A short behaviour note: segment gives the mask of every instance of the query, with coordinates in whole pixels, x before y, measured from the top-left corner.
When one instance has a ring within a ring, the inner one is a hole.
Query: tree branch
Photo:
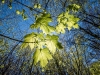
[[[16,41],[24,43],[36,43],[34,42],[27,42],[20,40],[13,38],[12,38],[8,36],[6,36],[2,34],[0,34],[1,37],[2,35],[2,37],[10,39]]]
[[[93,37],[97,38],[96,39],[100,40],[100,36],[97,35],[93,33],[87,29],[85,29],[80,26],[80,29],[86,33],[92,36]]]

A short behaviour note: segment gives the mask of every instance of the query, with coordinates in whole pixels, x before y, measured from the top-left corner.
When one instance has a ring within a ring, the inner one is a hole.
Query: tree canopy
[[[84,1],[76,0],[77,1],[71,0],[20,0],[1,0],[0,3],[0,61],[1,59],[0,66],[0,74],[3,75],[7,75],[7,74],[11,75],[15,74],[16,75],[67,75],[65,74],[72,75],[99,75],[99,70],[97,65],[99,65],[100,55],[100,23],[99,25],[100,19],[100,9],[98,8],[100,5],[100,1],[98,0],[82,0]],[[96,71],[93,70],[96,69]]]

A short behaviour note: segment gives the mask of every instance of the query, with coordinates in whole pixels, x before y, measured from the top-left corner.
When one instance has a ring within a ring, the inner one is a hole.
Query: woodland
[[[0,75],[100,75],[100,0],[0,0]]]

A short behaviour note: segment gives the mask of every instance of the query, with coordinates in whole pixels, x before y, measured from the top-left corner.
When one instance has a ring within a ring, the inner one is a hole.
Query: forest
[[[0,0],[0,75],[100,75],[100,0]]]

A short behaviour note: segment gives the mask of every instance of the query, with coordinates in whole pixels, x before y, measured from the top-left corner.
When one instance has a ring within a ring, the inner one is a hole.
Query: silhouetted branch
[[[12,38],[8,36],[6,36],[2,34],[0,34],[1,37],[2,35],[2,37],[10,39],[16,41],[24,43],[36,43],[34,42],[27,42],[20,40],[13,38]]]

